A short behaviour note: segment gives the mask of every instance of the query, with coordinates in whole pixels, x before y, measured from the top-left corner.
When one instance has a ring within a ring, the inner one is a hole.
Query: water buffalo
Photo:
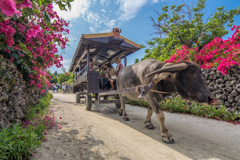
[[[170,93],[177,92],[186,100],[196,101],[200,103],[205,103],[210,104],[214,98],[204,82],[201,76],[201,71],[198,65],[192,62],[186,62],[177,64],[167,63],[163,63],[154,59],[148,59],[124,68],[119,72],[117,79],[117,88],[122,89],[134,87],[141,85],[146,86],[153,82],[152,90],[159,91],[163,91],[168,93],[158,93],[150,91],[144,96],[144,100],[149,103],[148,111],[146,119],[145,124],[148,129],[154,129],[154,128],[151,122],[151,117],[154,110],[156,116],[160,123],[162,140],[166,143],[173,143],[174,140],[166,127],[164,123],[165,118],[164,114],[159,105],[159,102],[163,100],[164,97],[169,95]],[[127,99],[136,100],[141,100],[137,97],[141,94],[136,92],[134,93],[124,93],[119,95],[121,102],[121,107],[119,111],[119,115],[123,117],[124,120],[129,120],[125,110],[125,102]]]

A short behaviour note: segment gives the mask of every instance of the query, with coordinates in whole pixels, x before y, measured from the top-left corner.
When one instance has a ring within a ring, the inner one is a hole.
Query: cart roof
[[[111,33],[107,33],[87,34],[82,34],[77,47],[74,54],[69,70],[70,72],[79,71],[80,62],[81,60],[81,65],[82,67],[86,65],[87,63],[87,46],[89,47],[89,51],[90,59],[92,59],[95,68],[102,67],[102,66],[107,64],[110,62],[111,64],[114,63],[117,58],[122,58],[126,52],[126,56],[131,54],[140,49],[141,49],[141,46],[130,40],[120,35],[121,36],[116,36],[112,31]]]

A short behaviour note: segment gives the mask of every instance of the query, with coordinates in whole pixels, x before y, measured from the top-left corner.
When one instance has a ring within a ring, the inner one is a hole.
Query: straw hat
[[[121,58],[118,58],[115,60],[121,62]]]

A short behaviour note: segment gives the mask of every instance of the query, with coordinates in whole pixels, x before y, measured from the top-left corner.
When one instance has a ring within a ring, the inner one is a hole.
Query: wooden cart
[[[124,64],[126,68],[127,62],[127,56],[142,48],[141,46],[126,38],[120,35],[120,32],[118,28],[114,28],[113,32],[109,33],[87,34],[83,34],[79,42],[72,60],[69,70],[71,72],[74,74],[73,91],[76,95],[76,103],[80,103],[84,98],[84,102],[86,110],[91,110],[93,98],[95,98],[95,104],[115,103],[117,108],[120,108],[121,106],[120,100],[118,94],[120,93],[133,92],[137,91],[143,93],[148,90],[148,86],[141,86],[137,88],[131,88],[119,90],[115,86],[115,90],[111,90],[103,91],[99,89],[99,72],[102,66],[114,63],[117,58],[124,58]],[[88,65],[91,58],[94,65],[95,71],[89,71],[89,67]],[[107,99],[110,95],[113,99]]]

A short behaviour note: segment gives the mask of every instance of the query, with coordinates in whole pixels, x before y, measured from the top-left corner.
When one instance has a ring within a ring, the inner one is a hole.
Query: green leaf
[[[20,64],[21,62],[21,60],[19,59],[17,59],[17,64]]]
[[[20,58],[19,57],[19,55],[15,53],[10,54],[16,59]]]
[[[26,45],[21,42],[19,44],[21,48],[25,51],[26,51],[27,55],[31,57],[32,59],[32,55],[31,52],[27,49]]]
[[[0,159],[8,159],[8,157],[4,155],[0,155]]]
[[[40,13],[38,9],[34,9],[34,13],[37,15],[39,15],[39,13]]]
[[[50,16],[48,15],[49,14],[43,11],[43,13],[42,11],[44,19],[48,26],[50,26]]]

